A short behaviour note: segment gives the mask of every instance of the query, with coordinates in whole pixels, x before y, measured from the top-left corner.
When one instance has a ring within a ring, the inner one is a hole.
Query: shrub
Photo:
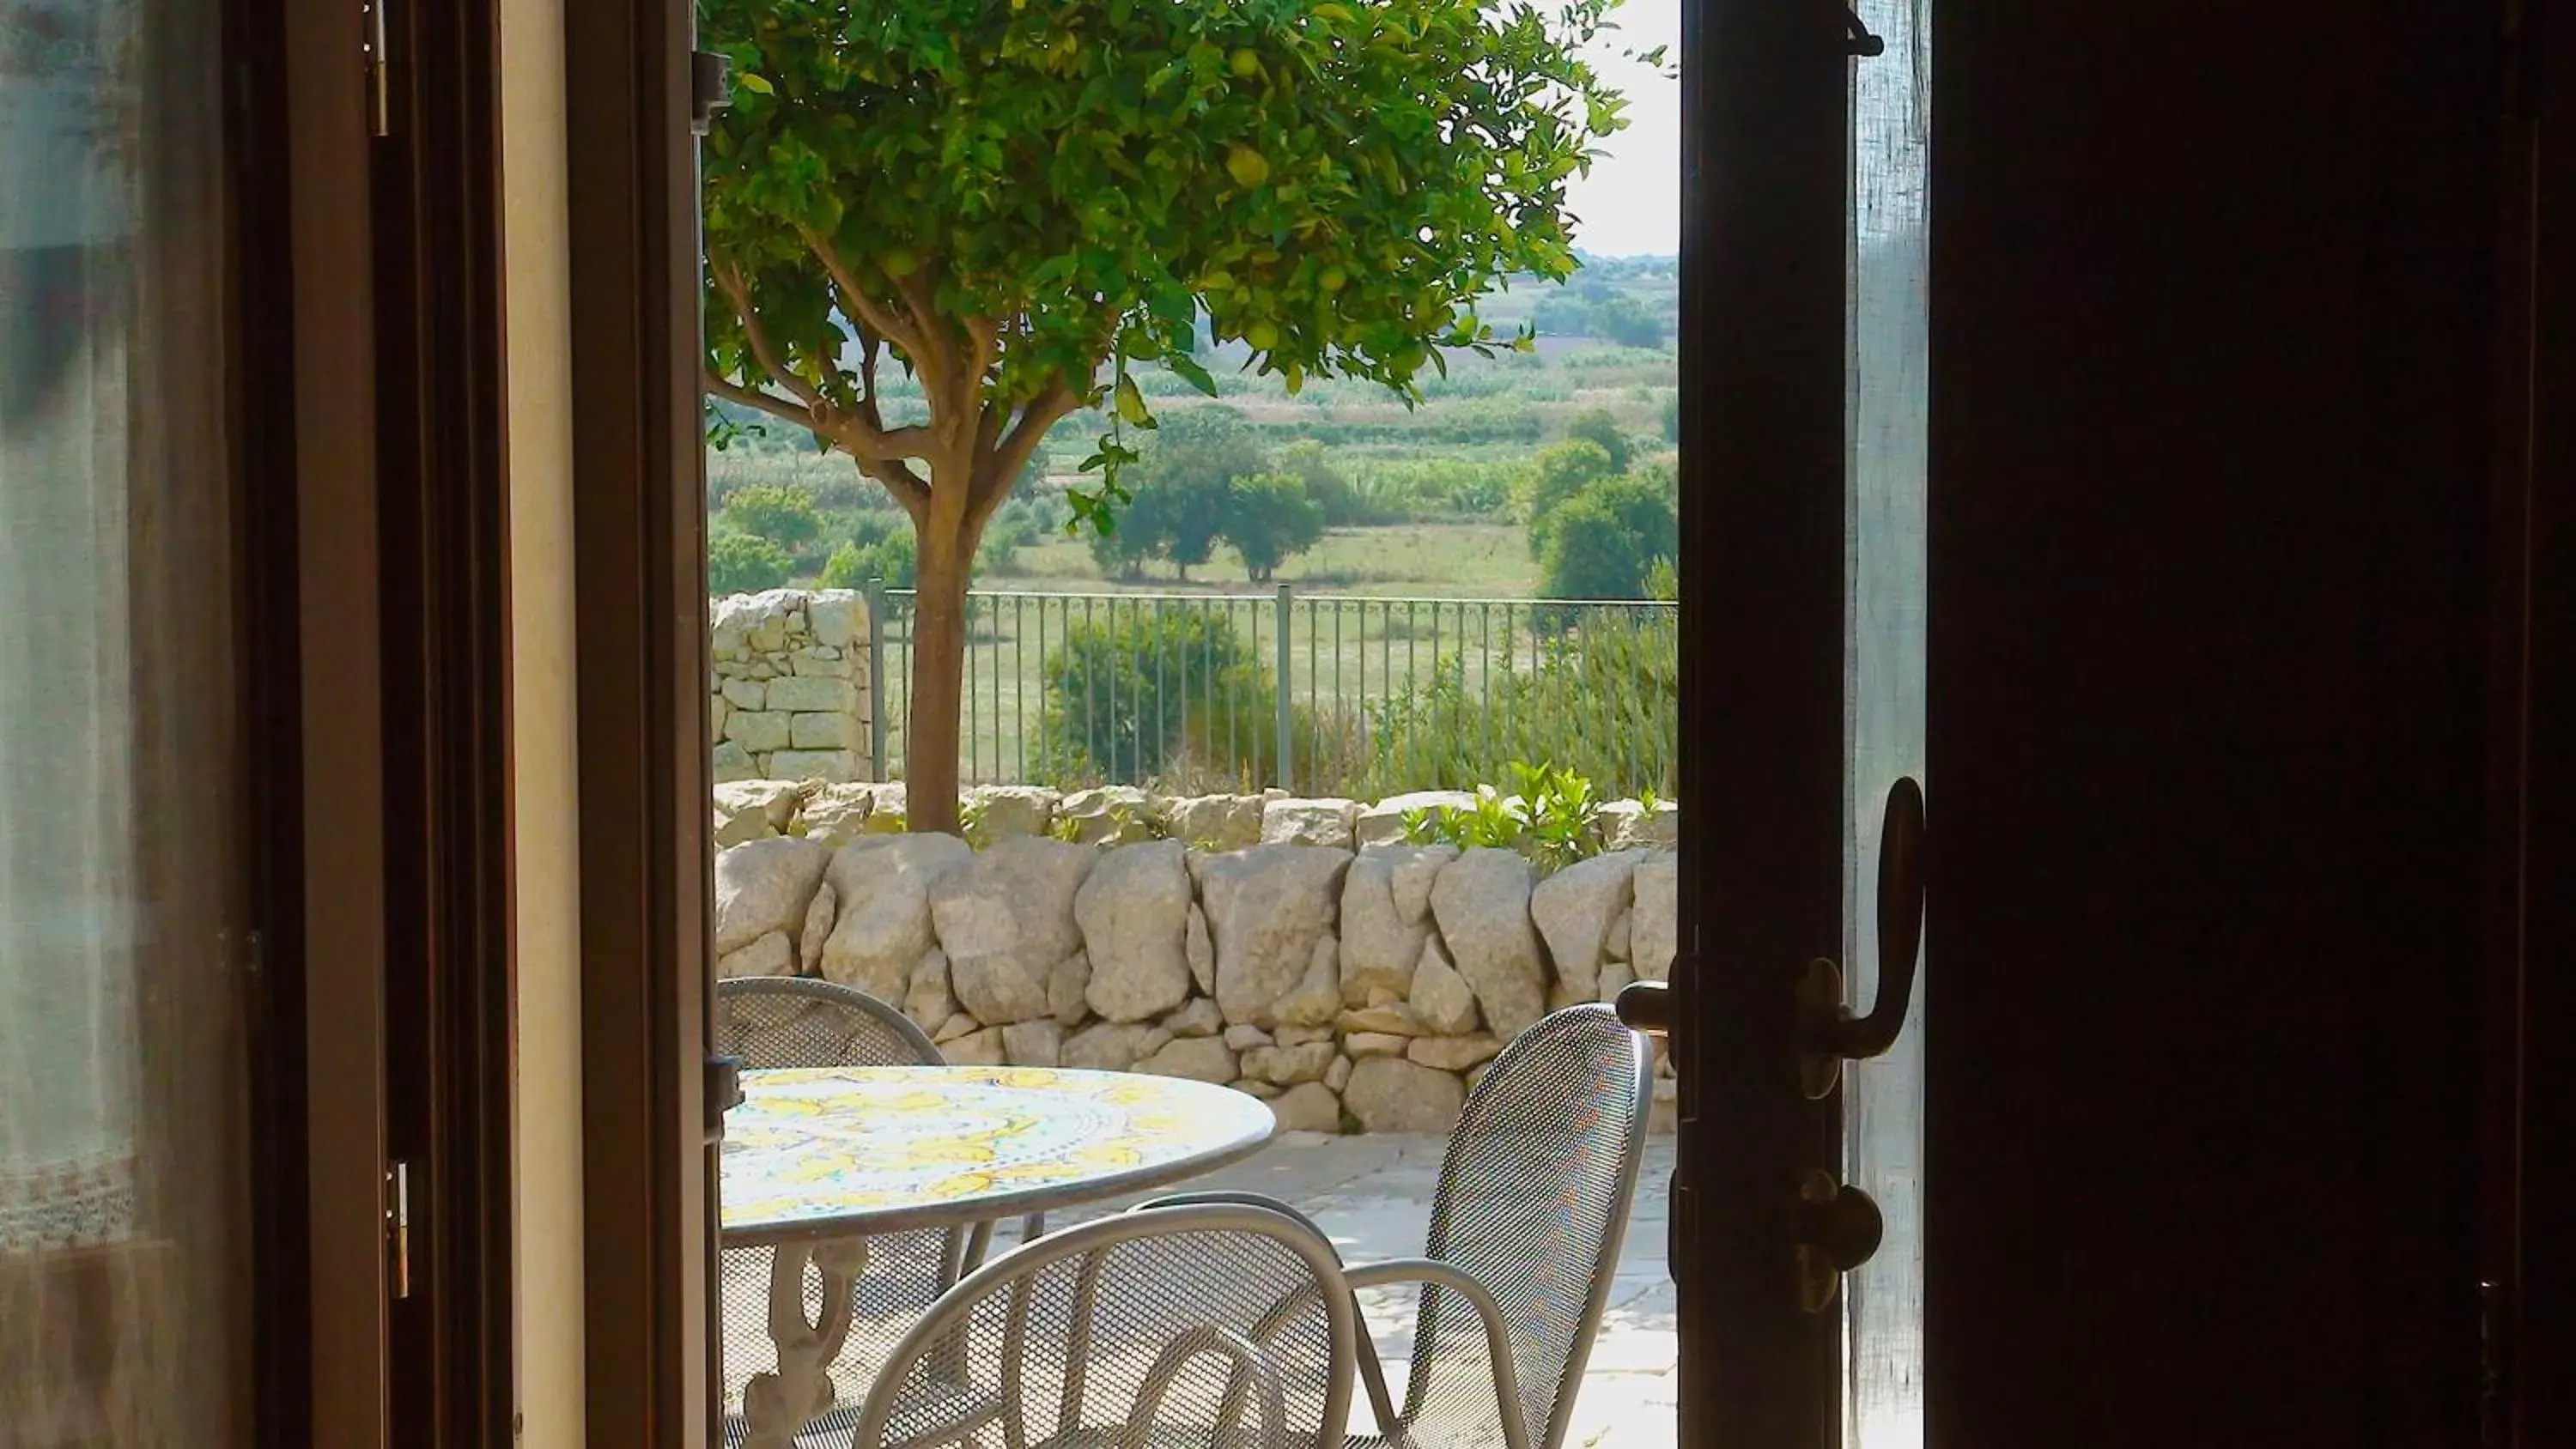
[[[1678,518],[1672,498],[1656,479],[1632,475],[1595,481],[1550,513],[1544,521],[1541,593],[1560,599],[1643,599],[1648,571],[1656,560],[1678,558]]]
[[[783,586],[788,580],[792,562],[786,550],[771,540],[747,534],[721,534],[710,540],[708,552],[710,589],[717,596],[761,591]]]
[[[723,506],[722,520],[737,533],[771,541],[792,555],[813,543],[821,531],[821,520],[811,491],[787,486],[751,486],[733,490]]]
[[[1530,646],[1508,640],[1480,677],[1470,681],[1461,656],[1442,658],[1428,679],[1368,706],[1366,759],[1347,793],[1379,796],[1426,788],[1472,789],[1483,783],[1494,758],[1538,759],[1583,776],[1615,796],[1672,791],[1677,747],[1679,676],[1676,617],[1671,609],[1619,607],[1576,610],[1562,632],[1538,642],[1530,663],[1517,662]]]
[[[1257,652],[1224,612],[1191,608],[1168,610],[1113,606],[1106,620],[1074,622],[1043,668],[1042,751],[1051,774],[1062,777],[1137,782],[1162,778],[1197,734],[1202,744],[1215,737],[1276,728]]]
[[[1629,440],[1614,415],[1605,409],[1589,409],[1575,416],[1567,425],[1566,438],[1590,441],[1600,446],[1609,458],[1609,473],[1622,473],[1629,470],[1632,460]]]

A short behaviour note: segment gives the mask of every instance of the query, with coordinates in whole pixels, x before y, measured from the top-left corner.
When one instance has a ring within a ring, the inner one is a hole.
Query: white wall
[[[501,18],[505,282],[510,457],[517,990],[514,1278],[521,1441],[532,1449],[568,1449],[584,1442],[581,1070],[571,466],[569,387],[566,140],[561,0],[503,0]]]

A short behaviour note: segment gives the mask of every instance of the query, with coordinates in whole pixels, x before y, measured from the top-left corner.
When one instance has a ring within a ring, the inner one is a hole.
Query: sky
[[[1609,138],[1590,176],[1577,179],[1570,188],[1569,203],[1578,220],[1574,241],[1582,250],[1601,256],[1670,255],[1678,253],[1680,86],[1651,69],[1617,58],[1616,51],[1669,46],[1679,55],[1679,0],[1626,0],[1612,17],[1622,28],[1602,36],[1592,56],[1604,79],[1627,95],[1629,128]]]

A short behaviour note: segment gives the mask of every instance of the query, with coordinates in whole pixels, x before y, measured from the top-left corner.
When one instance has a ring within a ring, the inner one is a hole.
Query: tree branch
[[[708,371],[702,380],[705,391],[724,400],[762,412],[811,431],[821,432],[821,426],[810,408],[799,402],[734,383]]]
[[[775,351],[751,302],[746,284],[736,268],[719,258],[710,258],[710,268],[719,287],[731,302],[741,321],[755,357],[770,377],[803,401],[818,423],[828,421],[832,411],[820,392],[787,369]]]
[[[1077,406],[1081,396],[1059,375],[1024,408],[1018,421],[990,453],[983,455],[983,465],[978,471],[970,504],[973,516],[979,522],[997,510],[1049,429]]]
[[[897,318],[861,287],[831,241],[810,227],[800,227],[800,234],[843,296],[849,308],[863,325],[903,350],[920,366],[922,361],[921,335],[915,329]]]
[[[895,459],[870,459],[853,455],[859,470],[885,487],[918,528],[928,509],[930,498],[929,484],[906,463]]]

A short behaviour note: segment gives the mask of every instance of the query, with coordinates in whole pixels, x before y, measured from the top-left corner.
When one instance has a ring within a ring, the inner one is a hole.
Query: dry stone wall
[[[1670,809],[1607,816],[1609,850],[1543,877],[1513,850],[1408,844],[1362,822],[1384,818],[1356,802],[1245,796],[1168,800],[1134,791],[1055,792],[1024,787],[969,796],[981,849],[948,836],[904,833],[901,785],[752,781],[719,787],[716,932],[722,975],[818,975],[900,1005],[955,1061],[1144,1071],[1221,1083],[1270,1100],[1287,1130],[1447,1131],[1469,1088],[1508,1039],[1547,1011],[1582,1001],[1607,1001],[1632,979],[1664,980],[1674,958],[1677,881]],[[1659,1060],[1657,1119],[1669,1120],[1674,1084]]]
[[[766,779],[841,781],[864,779],[872,773],[866,595],[848,590],[775,590],[720,599],[711,604],[711,712],[714,779],[720,782]]]

